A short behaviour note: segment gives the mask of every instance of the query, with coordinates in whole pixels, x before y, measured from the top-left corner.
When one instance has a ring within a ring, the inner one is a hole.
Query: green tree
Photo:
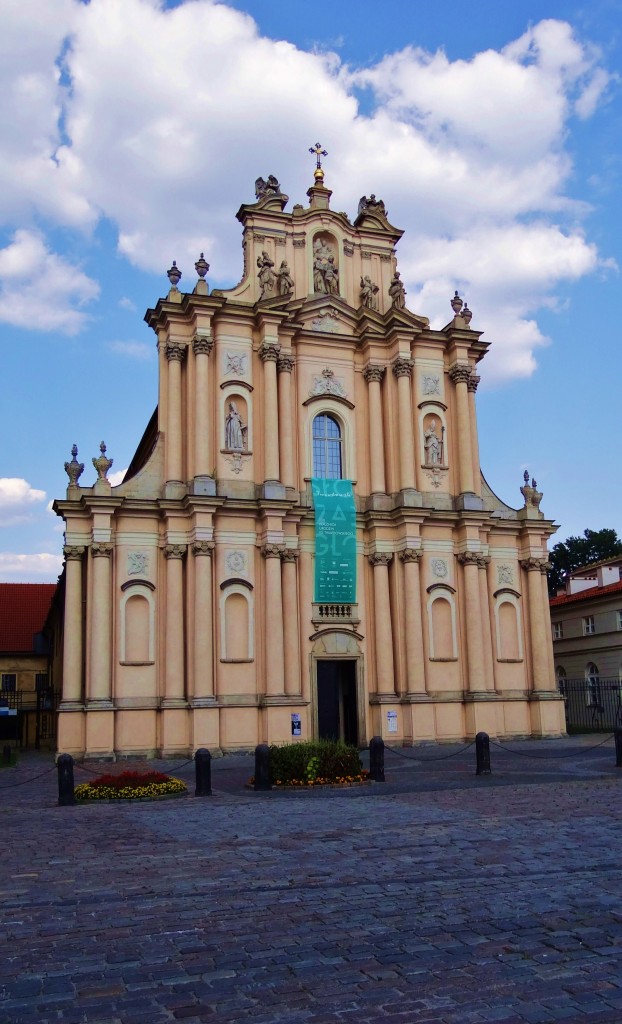
[[[622,543],[614,529],[604,528],[597,531],[586,529],[582,536],[571,536],[554,546],[549,556],[551,567],[548,573],[549,594],[554,597],[558,590],[563,588],[568,574],[582,567],[622,554]]]

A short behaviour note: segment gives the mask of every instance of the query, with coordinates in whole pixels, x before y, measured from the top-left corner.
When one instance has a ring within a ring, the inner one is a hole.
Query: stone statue
[[[367,212],[378,212],[387,217],[384,201],[376,199],[375,194],[372,193],[369,198],[366,196],[362,196],[359,202],[357,216]]]
[[[255,195],[257,199],[259,199],[267,195],[281,195],[281,188],[279,183],[275,176],[270,174],[266,182],[262,177],[257,177],[255,184]]]
[[[364,307],[375,310],[377,309],[377,301],[376,296],[379,290],[379,287],[371,281],[370,275],[366,275],[361,278],[361,292],[360,290],[361,303]]]
[[[106,444],[102,441],[99,446],[101,454],[98,458],[93,458],[92,463],[98,474],[98,479],[103,480],[107,480],[107,473],[112,466],[114,460],[106,458]]]
[[[405,308],[405,297],[406,293],[403,283],[400,278],[400,273],[396,270],[388,290],[391,301],[392,307],[397,308]]]
[[[75,443],[72,447],[71,452],[72,458],[70,462],[65,462],[64,465],[65,471],[69,477],[69,486],[78,486],[78,480],[84,470],[84,464],[78,462],[77,458],[78,454],[78,449]]]
[[[225,447],[230,450],[239,451],[244,449],[244,428],[240,414],[234,401],[229,401],[229,413],[226,418],[225,429]]]
[[[315,238],[313,245],[313,267],[314,289],[315,294],[338,293],[338,274],[334,259],[334,253],[332,249],[323,238]]]
[[[278,294],[281,296],[286,296],[291,294],[294,289],[294,281],[290,273],[288,262],[283,260],[277,273],[277,284]]]
[[[442,439],[436,435],[436,420],[432,417],[429,428],[424,434],[425,462],[426,466],[442,464],[442,450],[443,444]]]
[[[260,300],[270,298],[273,292],[276,278],[273,270],[274,264],[266,251],[262,251],[262,256],[257,258],[257,265],[259,269],[258,277],[261,288]]]

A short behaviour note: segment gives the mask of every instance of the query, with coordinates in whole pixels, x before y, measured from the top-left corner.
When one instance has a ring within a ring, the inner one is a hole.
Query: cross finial
[[[314,175],[315,182],[320,185],[323,183],[324,173],[321,163],[321,157],[326,157],[328,154],[326,150],[322,148],[321,143],[317,142],[314,147],[310,147],[309,151],[311,154],[316,156],[316,168]]]

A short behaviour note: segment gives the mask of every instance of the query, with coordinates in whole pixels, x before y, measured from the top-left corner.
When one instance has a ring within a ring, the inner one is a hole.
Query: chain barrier
[[[106,774],[105,769],[98,769],[88,768],[81,763],[74,762],[74,768],[82,771],[86,773],[98,776]],[[194,758],[192,758],[175,766],[169,767],[167,765],[165,775],[177,771],[186,766],[194,763]],[[156,771],[163,771],[159,768],[150,768],[147,770]],[[128,767],[124,767],[123,771],[131,771],[132,769]],[[115,764],[119,764],[119,762],[114,762]],[[142,771],[143,769],[135,769]]]
[[[5,790],[30,783],[56,770],[56,765],[54,765],[42,772],[36,775],[20,781],[10,783],[9,785],[4,785],[0,786],[0,790]]]
[[[610,733],[600,742],[590,747],[586,747],[566,754],[533,754],[528,752],[516,750],[505,746],[497,741],[490,739],[490,744],[500,749],[504,752],[533,759],[548,760],[559,760],[570,757],[576,757],[582,754],[596,749],[602,746],[614,737],[614,733]]]
[[[432,757],[418,757],[405,754],[401,751],[395,748],[385,745],[385,752],[388,751],[393,753],[407,760],[423,763],[445,760],[465,752],[475,745],[475,739],[473,741],[456,751],[449,754]]]

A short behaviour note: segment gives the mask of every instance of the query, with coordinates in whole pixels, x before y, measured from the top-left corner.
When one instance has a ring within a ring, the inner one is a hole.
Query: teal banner
[[[352,482],[348,480],[313,478],[312,490],[315,513],[315,602],[356,603],[356,516]]]

